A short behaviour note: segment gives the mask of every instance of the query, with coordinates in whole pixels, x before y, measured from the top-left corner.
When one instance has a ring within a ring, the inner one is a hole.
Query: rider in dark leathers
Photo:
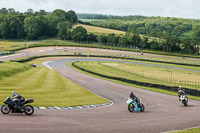
[[[15,108],[18,109],[16,108],[21,109],[21,103],[25,101],[25,99],[14,91],[12,93],[13,98],[14,108]]]
[[[130,98],[135,101],[137,102],[138,107],[140,107],[140,99],[135,96],[133,92],[130,93]]]

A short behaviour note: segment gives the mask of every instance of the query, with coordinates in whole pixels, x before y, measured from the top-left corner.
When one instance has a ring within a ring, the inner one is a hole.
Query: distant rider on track
[[[185,95],[185,90],[180,86],[179,85],[178,92],[179,100],[180,102],[180,97],[181,95]]]

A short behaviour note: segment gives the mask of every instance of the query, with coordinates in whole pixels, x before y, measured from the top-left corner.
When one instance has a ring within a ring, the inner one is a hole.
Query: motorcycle
[[[1,108],[1,112],[4,114],[9,114],[11,110],[11,113],[25,113],[27,115],[32,115],[34,112],[34,108],[30,105],[26,105],[26,104],[34,102],[34,101],[33,99],[29,99],[25,101],[25,99],[22,103],[21,101],[20,108],[16,108],[14,107],[14,103],[11,97],[9,96],[5,99],[4,104]]]
[[[180,101],[184,104],[185,108],[188,104],[188,97],[184,94],[182,94],[179,99],[180,99]]]
[[[128,106],[128,110],[131,112],[135,111],[139,111],[143,112],[145,108],[143,104],[141,103],[141,99],[139,100],[139,104],[135,101],[133,99],[129,98],[127,102]]]

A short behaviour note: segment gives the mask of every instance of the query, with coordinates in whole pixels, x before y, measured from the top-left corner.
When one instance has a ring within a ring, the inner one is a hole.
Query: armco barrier
[[[116,80],[121,81],[127,83],[135,84],[137,85],[149,87],[153,88],[157,88],[167,90],[176,92],[178,91],[178,87],[176,86],[170,86],[158,84],[147,83],[145,82],[141,82],[133,80],[122,78],[110,76],[105,75],[90,71],[82,68],[74,64],[77,62],[73,62],[72,65],[73,66],[83,71],[96,75],[102,77]],[[183,88],[187,94],[195,96],[200,96],[200,91],[195,89]]]
[[[13,54],[16,52],[12,51],[10,52],[2,52],[1,51],[0,56],[6,55]]]

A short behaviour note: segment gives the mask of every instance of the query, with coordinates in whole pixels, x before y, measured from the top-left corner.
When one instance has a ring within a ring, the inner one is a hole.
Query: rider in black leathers
[[[135,96],[133,92],[130,93],[130,98],[135,101],[137,102],[138,107],[140,107],[140,99]]]
[[[15,108],[18,109],[16,108],[21,109],[21,103],[25,101],[25,99],[14,91],[12,93],[13,98],[14,108]]]

